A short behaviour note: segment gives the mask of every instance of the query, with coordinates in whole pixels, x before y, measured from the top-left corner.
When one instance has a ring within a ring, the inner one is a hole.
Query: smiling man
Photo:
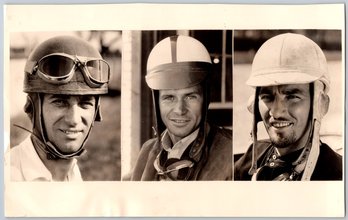
[[[27,101],[24,108],[32,122],[33,127],[30,135],[21,143],[13,148],[7,153],[5,165],[10,167],[10,176],[12,181],[82,181],[76,158],[85,151],[84,146],[87,140],[94,122],[101,120],[99,105],[100,101],[100,95],[108,92],[108,83],[110,75],[109,65],[102,58],[98,51],[87,42],[71,36],[60,36],[46,40],[35,48],[29,56],[25,67],[24,90],[27,94]]]
[[[323,52],[318,45],[306,37],[298,34],[287,33],[276,36],[265,42],[255,55],[252,65],[252,72],[246,84],[255,87],[255,97],[248,108],[254,115],[253,129],[252,133],[254,142],[243,156],[235,164],[235,180],[275,180],[282,181],[305,180],[342,180],[342,157],[331,149],[328,145],[320,141],[319,135],[320,125],[323,116],[327,113],[329,105],[329,98],[327,94],[329,87],[329,82],[327,62]],[[262,120],[270,140],[257,140],[257,123]]]
[[[147,64],[146,82],[152,90],[156,120],[156,138],[151,139],[144,143],[132,174],[132,180],[168,181],[205,180],[232,180],[232,134],[231,130],[220,128],[207,122],[207,114],[209,102],[209,74],[211,74],[211,61],[209,53],[201,43],[192,37],[184,36],[173,36],[164,39],[157,44],[150,53]]]

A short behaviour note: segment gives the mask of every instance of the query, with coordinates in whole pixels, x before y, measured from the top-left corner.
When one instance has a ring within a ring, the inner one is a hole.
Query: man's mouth
[[[172,121],[176,123],[186,123],[190,121],[191,120],[185,119],[169,119]]]
[[[269,124],[273,127],[278,128],[283,128],[288,127],[292,125],[292,123],[288,122],[272,122]]]
[[[81,130],[61,130],[62,132],[69,135],[70,134],[77,134],[81,132]]]

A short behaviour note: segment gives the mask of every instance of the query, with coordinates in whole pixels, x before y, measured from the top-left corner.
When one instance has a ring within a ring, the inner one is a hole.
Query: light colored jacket
[[[29,135],[23,142],[16,146],[12,148],[5,154],[5,171],[10,172],[9,176],[11,181],[53,181],[52,176],[50,172],[43,163],[37,153],[35,149]],[[75,158],[72,168],[68,174],[67,181],[82,181],[81,174],[77,164],[77,160]]]

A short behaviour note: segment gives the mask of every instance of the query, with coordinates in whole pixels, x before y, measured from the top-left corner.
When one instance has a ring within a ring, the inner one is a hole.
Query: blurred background
[[[303,34],[318,44],[323,50],[328,62],[329,73],[331,80],[331,87],[329,92],[330,100],[329,110],[322,122],[320,134],[322,141],[326,143],[337,152],[343,154],[343,129],[344,117],[343,113],[344,93],[344,75],[342,61],[342,33],[338,30],[234,30],[234,37],[233,93],[234,97],[233,110],[233,148],[237,158],[245,152],[251,143],[251,139],[250,134],[252,126],[252,115],[247,109],[248,98],[254,93],[253,89],[245,84],[250,74],[252,61],[255,54],[258,49],[265,41],[274,36],[283,33],[289,32]],[[263,123],[259,123],[258,128],[259,128],[258,139],[269,138],[264,128]]]
[[[109,63],[111,70],[111,80],[109,84],[109,93],[101,97],[101,109],[103,121],[95,123],[85,147],[88,153],[79,158],[78,162],[83,179],[87,181],[107,181],[120,180],[121,176],[121,150],[120,145],[121,123],[121,63],[122,41],[122,31],[75,31],[73,32],[14,32],[10,33],[10,73],[7,73],[10,82],[9,91],[11,95],[10,108],[10,147],[15,146],[25,139],[30,133],[12,125],[16,124],[31,130],[32,127],[29,119],[23,109],[27,95],[22,91],[23,87],[24,67],[26,59],[32,50],[40,43],[49,38],[60,35],[73,35],[84,39],[90,42],[94,47],[98,49],[105,60]]]

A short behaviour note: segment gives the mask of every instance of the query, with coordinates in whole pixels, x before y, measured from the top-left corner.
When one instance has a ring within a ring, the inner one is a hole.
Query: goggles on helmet
[[[77,68],[80,68],[82,73],[84,76],[87,84],[92,87],[99,87],[103,84],[108,82],[110,78],[110,68],[108,63],[104,60],[100,58],[94,58],[78,56],[77,55],[73,56],[68,54],[62,53],[53,53],[43,57],[36,63],[32,62],[28,62],[26,69],[31,74],[37,72],[38,76],[47,82],[54,84],[64,84],[69,82],[72,78]]]

